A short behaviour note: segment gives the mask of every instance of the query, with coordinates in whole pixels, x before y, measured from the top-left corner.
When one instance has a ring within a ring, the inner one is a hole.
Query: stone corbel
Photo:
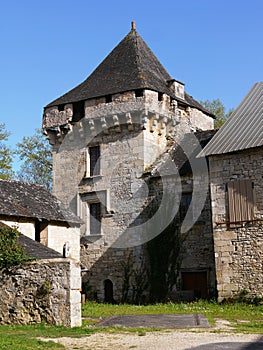
[[[121,130],[118,116],[116,115],[114,115],[113,118],[113,122],[115,130],[118,134],[119,132],[120,134]]]
[[[158,129],[159,114],[156,114],[151,118],[150,123],[150,132],[153,132]]]
[[[94,136],[96,135],[96,130],[94,120],[93,121],[92,119],[88,121],[90,130],[93,137]]]
[[[50,145],[54,146],[56,143],[56,134],[53,132],[49,130],[48,132],[45,128],[44,130],[44,134],[45,134],[48,141],[49,141]]]
[[[70,123],[68,126],[68,137],[70,141],[73,141],[74,139],[74,134],[73,127]]]
[[[166,128],[167,122],[167,117],[163,117],[159,124],[159,126],[158,135],[162,135],[164,132]]]
[[[105,134],[109,134],[109,126],[108,128],[107,123],[105,117],[104,117],[100,119],[102,129],[104,133]]]
[[[130,113],[126,113],[126,121],[128,128],[129,131],[133,131],[134,130],[134,126],[132,122],[131,114]]]
[[[191,108],[189,105],[186,109],[186,112],[188,116],[189,116],[191,112]]]

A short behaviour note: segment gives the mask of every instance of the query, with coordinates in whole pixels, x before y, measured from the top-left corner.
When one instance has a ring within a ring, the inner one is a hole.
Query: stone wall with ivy
[[[2,269],[0,272],[0,324],[34,324],[44,322],[48,324],[72,327],[81,325],[80,267],[78,263],[70,259],[57,258],[57,259],[42,260],[30,262]]]

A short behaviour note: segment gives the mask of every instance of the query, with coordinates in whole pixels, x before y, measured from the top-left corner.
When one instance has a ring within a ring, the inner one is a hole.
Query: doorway
[[[114,302],[113,293],[113,284],[111,280],[110,279],[106,279],[104,282],[104,301],[107,303],[112,303]]]
[[[198,299],[203,298],[201,299],[207,298],[208,294],[207,285],[207,272],[205,271],[202,271],[198,272],[183,272],[181,273],[182,279],[182,290],[186,290],[190,291],[190,290],[194,292],[194,297]]]

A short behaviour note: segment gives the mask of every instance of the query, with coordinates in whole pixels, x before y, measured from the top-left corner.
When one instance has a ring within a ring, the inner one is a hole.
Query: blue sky
[[[77,85],[85,79],[130,30],[132,20],[136,21],[137,30],[173,78],[184,82],[186,91],[197,100],[214,99],[219,98],[228,109],[237,106],[255,82],[263,81],[263,53],[262,36],[263,0],[169,0],[165,1],[141,0],[126,1],[113,0],[109,1],[63,0],[0,0],[0,41],[1,45],[0,68],[0,94],[1,98],[0,123],[5,123],[7,130],[11,132],[9,142],[12,147],[24,137],[32,135],[35,129],[41,127],[41,120],[44,106]]]

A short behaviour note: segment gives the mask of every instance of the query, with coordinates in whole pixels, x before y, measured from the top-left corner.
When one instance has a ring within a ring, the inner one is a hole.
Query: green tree
[[[15,229],[7,226],[0,223],[0,269],[19,264],[26,261],[31,260],[31,258],[27,255],[18,242],[19,232]]]
[[[14,177],[14,173],[12,169],[12,158],[13,154],[12,150],[4,143],[8,140],[10,133],[6,131],[5,126],[5,124],[0,124],[0,179],[6,180],[10,180]]]
[[[23,138],[21,143],[17,144],[16,154],[18,154],[20,159],[24,161],[16,175],[20,181],[39,184],[44,185],[50,191],[52,187],[52,152],[51,147],[42,132],[37,128],[34,135]]]
[[[210,100],[200,101],[200,104],[204,106],[207,110],[215,115],[216,119],[215,124],[215,128],[220,128],[225,122],[231,114],[233,111],[233,109],[230,109],[226,114],[226,109],[222,102],[218,99],[213,99],[215,100],[209,101]]]

